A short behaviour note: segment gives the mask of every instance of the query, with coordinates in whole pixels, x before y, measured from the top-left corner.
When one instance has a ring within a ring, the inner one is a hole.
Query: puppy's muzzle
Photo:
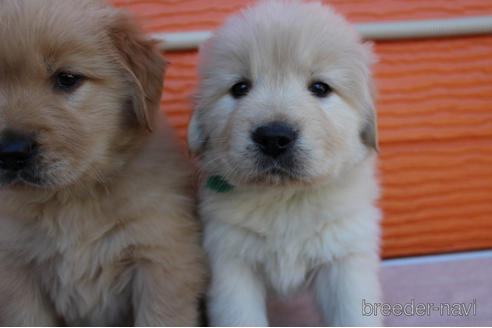
[[[272,158],[276,158],[287,153],[292,148],[296,141],[297,137],[297,132],[292,127],[285,123],[281,122],[273,122],[260,126],[253,132],[251,136],[258,149],[265,155]]]
[[[0,139],[0,169],[13,173],[19,172],[29,166],[37,152],[37,145],[33,138],[25,135],[10,131],[5,131]]]

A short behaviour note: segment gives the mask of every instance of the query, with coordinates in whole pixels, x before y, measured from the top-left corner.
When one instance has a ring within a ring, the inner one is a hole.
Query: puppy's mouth
[[[10,171],[0,170],[0,186],[23,186],[42,187],[44,184],[43,180],[40,175],[37,169],[33,168],[27,168],[20,171]]]
[[[38,156],[34,156],[28,160],[20,167],[3,166],[2,168],[0,165],[0,186],[21,186],[42,187],[48,184],[45,178],[44,179],[45,174],[44,165],[42,165],[42,161]]]
[[[289,154],[289,156],[278,158],[272,158],[259,155],[256,160],[256,170],[257,174],[254,180],[259,183],[276,184],[282,184],[299,181],[303,179],[302,166],[293,154]]]

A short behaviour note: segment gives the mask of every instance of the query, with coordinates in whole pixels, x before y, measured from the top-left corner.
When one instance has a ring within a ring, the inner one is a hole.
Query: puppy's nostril
[[[33,157],[36,152],[37,146],[33,139],[29,137],[20,136],[10,133],[0,141],[0,168],[5,170],[14,171],[18,171],[26,167],[31,158]]]
[[[281,122],[273,122],[266,125],[261,126],[254,131],[252,135],[253,140],[264,154],[272,157],[276,157],[288,151],[292,146],[297,137],[297,133],[293,128],[286,124]]]
[[[278,147],[282,147],[280,148],[287,147],[289,145],[292,140],[288,137],[279,137],[277,141],[277,143]]]

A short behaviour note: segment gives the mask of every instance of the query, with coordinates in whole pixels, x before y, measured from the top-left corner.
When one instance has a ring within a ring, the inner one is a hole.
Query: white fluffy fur
[[[369,66],[372,61],[370,47],[360,42],[358,35],[340,16],[318,3],[305,3],[294,1],[267,1],[230,18],[201,49],[200,80],[195,110],[191,120],[188,135],[190,149],[198,155],[198,163],[205,176],[220,174],[235,186],[228,193],[218,193],[203,186],[200,190],[200,214],[204,224],[204,246],[209,256],[213,279],[208,294],[208,305],[211,324],[221,326],[268,326],[265,304],[267,297],[287,297],[311,286],[325,325],[379,325],[380,317],[362,317],[362,298],[371,303],[379,300],[380,291],[377,273],[379,258],[379,226],[380,212],[373,204],[378,196],[378,185],[374,175],[375,152],[377,148],[375,114],[372,97]],[[256,155],[250,133],[257,126],[273,120],[289,122],[298,128],[297,155],[302,167],[295,180],[286,181],[265,176],[255,165]],[[310,82],[319,80],[327,83],[335,90],[327,98],[315,98],[307,88]],[[251,91],[244,97],[235,100],[229,93],[231,86],[244,77],[252,82]]]

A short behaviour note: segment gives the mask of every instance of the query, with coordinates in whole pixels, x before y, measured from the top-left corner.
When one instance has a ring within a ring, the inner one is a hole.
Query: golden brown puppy
[[[198,244],[198,229],[194,218],[188,167],[166,125],[158,113],[165,62],[154,46],[124,13],[98,1],[57,1],[1,0],[0,8],[0,325],[111,325],[116,324],[157,325],[195,325],[197,318],[197,301],[202,289],[202,254]]]

